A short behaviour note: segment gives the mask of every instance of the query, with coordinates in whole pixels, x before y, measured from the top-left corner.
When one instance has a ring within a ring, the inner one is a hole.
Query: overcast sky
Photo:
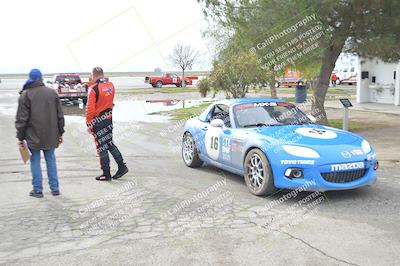
[[[102,66],[107,71],[152,71],[157,67],[168,69],[175,69],[168,60],[168,56],[176,43],[191,45],[201,52],[201,63],[195,65],[194,70],[208,69],[210,54],[202,34],[207,25],[203,17],[201,8],[196,0],[110,0],[106,1],[92,0],[14,0],[10,1],[2,1],[0,11],[1,42],[0,57],[0,73],[26,73],[32,68],[39,68],[44,72],[59,72],[90,71],[93,66]]]

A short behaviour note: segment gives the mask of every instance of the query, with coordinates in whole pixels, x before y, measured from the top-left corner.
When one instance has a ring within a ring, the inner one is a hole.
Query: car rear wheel
[[[162,81],[157,81],[156,86],[157,88],[161,88],[163,84]]]
[[[195,142],[191,134],[187,132],[183,137],[182,144],[182,157],[185,164],[190,167],[194,168],[202,166],[203,162],[199,157]]]
[[[246,184],[248,188],[251,193],[258,196],[262,196],[269,195],[276,191],[274,184],[274,180],[270,165],[268,160],[264,153],[259,149],[255,148],[255,149],[250,150],[246,156],[244,163],[244,177]]]

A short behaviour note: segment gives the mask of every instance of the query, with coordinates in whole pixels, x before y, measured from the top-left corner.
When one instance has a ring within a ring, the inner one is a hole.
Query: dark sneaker
[[[115,179],[121,178],[123,176],[127,173],[128,173],[128,169],[126,165],[127,164],[122,164],[122,165],[118,167],[118,171],[116,173],[112,178]]]
[[[105,173],[103,170],[103,174],[99,176],[98,175],[95,179],[99,181],[111,181],[112,179],[111,175],[109,171],[105,171]]]
[[[59,196],[60,194],[60,192],[58,191],[53,191],[50,193],[54,196]]]
[[[41,192],[32,190],[29,195],[33,197],[39,198],[43,198],[43,193]]]

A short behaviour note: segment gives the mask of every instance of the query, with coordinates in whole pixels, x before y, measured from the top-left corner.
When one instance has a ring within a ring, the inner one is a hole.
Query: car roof
[[[233,106],[233,105],[250,103],[267,102],[287,102],[285,101],[280,99],[272,98],[235,98],[237,99],[222,100],[215,103],[216,104],[224,104],[229,106]]]

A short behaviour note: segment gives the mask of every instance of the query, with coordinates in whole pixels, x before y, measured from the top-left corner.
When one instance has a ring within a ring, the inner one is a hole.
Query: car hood
[[[251,134],[255,134],[259,137],[263,138],[270,142],[274,142],[278,141],[282,144],[293,144],[310,146],[319,145],[331,145],[350,144],[360,140],[360,137],[350,132],[330,127],[313,124],[308,124],[306,125],[292,125],[276,126],[253,128],[250,129]]]

